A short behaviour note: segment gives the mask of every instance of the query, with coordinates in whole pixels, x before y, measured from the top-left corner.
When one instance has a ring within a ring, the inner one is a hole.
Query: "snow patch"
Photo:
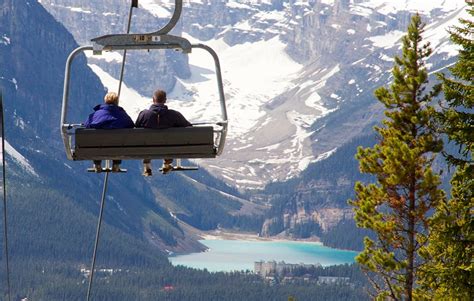
[[[15,126],[19,127],[20,129],[25,130],[26,123],[25,122],[21,117],[17,115],[16,110],[14,110],[13,115],[14,122]]]
[[[11,39],[7,36],[4,34],[0,40],[0,43],[6,45],[10,45],[11,43]]]
[[[430,15],[431,12],[438,9],[444,12],[448,12],[459,9],[465,6],[465,0],[435,0],[425,1],[403,0],[370,0],[357,4],[357,7],[364,8],[372,9],[377,12],[385,15],[394,14],[400,11],[407,11],[415,13],[417,12],[421,14]]]
[[[164,8],[162,4],[158,4],[156,0],[140,0],[139,3],[140,7],[141,7],[149,12],[154,16],[160,18],[168,18],[172,16],[172,14],[168,9]]]
[[[67,8],[73,12],[78,12],[87,14],[91,14],[93,12],[91,11],[82,9],[81,7],[64,7]]]
[[[18,90],[18,83],[16,79],[17,78],[13,78],[11,81],[14,85],[15,86],[15,90]]]
[[[2,76],[0,76],[1,81],[2,80],[5,80],[11,83],[15,86],[15,90],[18,90],[18,83],[16,79],[17,78],[8,79]]]
[[[286,45],[277,37],[264,41],[248,42],[231,47],[221,39],[208,41],[207,44],[213,48],[219,55],[225,87],[227,107],[229,118],[229,131],[228,135],[230,139],[245,135],[260,122],[265,113],[263,106],[276,96],[294,86],[291,80],[297,77],[297,73],[302,66],[291,59],[285,52]],[[179,110],[187,117],[198,120],[215,121],[220,120],[221,113],[218,98],[213,60],[207,52],[197,49],[188,57],[192,76],[188,79],[178,79],[173,91],[169,94],[171,98],[187,100],[180,103]],[[188,35],[183,35],[193,43],[203,43]]]
[[[319,155],[318,156],[315,160],[314,162],[322,161],[322,160],[326,159],[330,156],[336,152],[337,148],[335,148],[327,152],[323,153]]]
[[[337,65],[327,73],[319,80],[313,83],[312,81],[311,85],[314,85],[311,89],[312,94],[311,94],[307,97],[305,101],[305,105],[311,108],[314,108],[321,111],[322,115],[323,114],[328,110],[321,106],[320,101],[321,103],[321,97],[316,91],[324,87],[328,79],[333,76],[340,71],[339,65]],[[309,86],[308,82],[307,81],[304,85]]]
[[[251,7],[245,4],[237,2],[238,1],[228,1],[230,2],[226,3],[226,6],[230,8],[243,9],[251,9]]]
[[[22,155],[6,140],[5,141],[5,148],[6,154],[10,155],[10,157],[14,159],[24,170],[33,175],[37,177],[39,177],[39,176],[31,165],[29,161]]]
[[[149,98],[144,97],[135,90],[128,87],[124,82],[122,85],[120,100],[120,105],[125,109],[132,119],[132,120],[136,120],[140,111],[150,106],[152,102],[151,97]],[[117,91],[119,82],[118,80],[114,78],[98,66],[94,64],[88,64],[92,70],[100,79],[103,85],[110,91]]]
[[[123,54],[118,52],[113,52],[103,51],[101,55],[93,55],[91,51],[86,51],[85,53],[87,58],[94,59],[103,60],[108,63],[114,62],[119,63],[121,63],[123,60]]]
[[[270,151],[278,149],[280,147],[281,143],[278,143],[264,147],[259,148],[255,149],[258,151],[262,150],[266,151]]]
[[[460,26],[459,20],[460,18],[469,20],[471,17],[464,7],[452,13],[448,16],[439,22],[429,24],[425,29],[423,36],[425,43],[429,42],[434,54],[446,53],[448,57],[452,57],[457,55],[460,48],[459,46],[454,44],[449,41],[449,36],[447,33],[447,29],[451,28],[454,26]]]
[[[373,45],[377,47],[386,49],[391,48],[397,44],[397,43],[405,33],[401,31],[397,30],[395,30],[383,35],[375,36],[368,38],[373,44]]]
[[[380,60],[381,59],[388,62],[393,62],[394,60],[395,59],[384,54],[381,54],[380,56]]]

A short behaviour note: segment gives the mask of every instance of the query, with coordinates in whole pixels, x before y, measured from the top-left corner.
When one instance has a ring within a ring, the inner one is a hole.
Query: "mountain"
[[[7,166],[8,226],[11,266],[12,300],[30,299],[35,300],[82,300],[87,288],[87,271],[92,253],[101,183],[99,176],[85,173],[86,162],[66,162],[58,130],[63,67],[67,54],[77,46],[71,35],[36,2],[17,1],[9,0],[0,2],[0,23],[2,42],[0,46],[0,88],[3,93],[6,108]],[[195,212],[204,214],[204,209],[194,209],[200,205],[208,211],[222,213],[218,218],[231,223],[230,213],[246,207],[251,211],[257,209],[240,198],[232,195],[235,191],[203,171],[192,176],[178,175],[146,181],[139,176],[138,164],[128,162],[124,164],[131,172],[126,175],[112,175],[110,185],[96,266],[101,270],[96,274],[93,298],[100,300],[216,300],[239,300],[243,296],[248,300],[274,299],[293,294],[301,300],[311,300],[317,294],[321,300],[335,300],[333,296],[345,296],[352,300],[360,299],[363,293],[348,286],[344,289],[293,285],[273,288],[254,275],[215,273],[171,266],[165,256],[166,248],[187,243],[186,250],[200,249],[185,228],[181,227],[165,206],[175,206],[169,209],[201,227],[206,227],[205,221],[213,223],[213,219],[193,219]],[[86,64],[83,56],[75,65],[75,86],[72,91],[72,98],[85,100],[78,103],[73,117],[78,119],[87,115],[94,100],[103,97],[104,89],[98,78]],[[6,299],[6,273],[0,275],[0,299]],[[0,263],[4,264],[4,253],[0,252]],[[168,292],[163,287],[173,287],[176,291]],[[4,230],[1,222],[0,228],[2,235]],[[4,246],[1,238],[0,249]]]
[[[22,225],[33,232],[42,229],[37,225],[47,224],[42,235],[50,239],[62,229],[75,228],[65,216],[48,216],[55,214],[73,214],[72,210],[79,216],[89,216],[79,223],[88,223],[91,231],[95,222],[92,217],[98,213],[97,200],[100,195],[102,182],[94,175],[84,173],[85,163],[73,164],[65,160],[64,150],[59,133],[59,121],[64,65],[67,55],[76,45],[72,36],[40,6],[35,2],[2,1],[0,7],[2,14],[0,21],[1,35],[5,42],[0,44],[0,88],[4,95],[5,118],[7,173],[7,192],[11,193],[12,214],[16,214],[15,209],[29,213],[12,219],[13,227]],[[176,223],[169,213],[153,201],[152,192],[135,185],[128,188],[123,178],[116,182],[112,181],[108,209],[105,220],[114,231],[126,237],[125,241],[139,240],[144,233],[144,225],[139,222],[146,214],[151,218],[161,217],[164,224],[174,228]],[[103,97],[104,89],[97,76],[86,66],[85,57],[79,57],[73,75],[81,78],[71,90],[71,97],[84,100],[72,113],[72,117],[86,116],[95,100]],[[86,236],[79,236],[77,243],[85,243]],[[34,254],[29,248],[22,248],[23,252]],[[85,248],[80,248],[78,255],[84,255]],[[47,222],[56,219],[59,223],[52,225]],[[139,201],[129,202],[137,196]],[[132,217],[128,216],[131,212],[136,212]],[[64,204],[59,203],[60,199],[64,199]],[[89,237],[87,243],[93,241]]]
[[[268,1],[230,0],[185,1],[181,20],[173,33],[187,37],[192,41],[205,43],[215,48],[220,56],[228,104],[230,128],[228,141],[224,155],[216,160],[199,162],[207,169],[241,190],[262,189],[269,183],[293,178],[306,169],[310,163],[322,160],[353,139],[366,134],[370,124],[380,119],[382,109],[371,94],[375,87],[389,83],[393,57],[400,48],[400,39],[405,31],[411,14],[419,11],[427,25],[425,36],[435,50],[427,65],[432,71],[441,70],[453,63],[456,52],[448,39],[447,28],[463,15],[464,0],[435,0],[427,4],[415,1],[363,0],[311,0],[307,1],[281,0]],[[215,121],[219,118],[212,63],[206,55],[197,50],[189,56],[177,54],[129,54],[125,80],[132,91],[124,96],[124,104],[132,115],[149,104],[149,96],[157,85],[170,90],[171,105],[178,108],[193,121]],[[75,0],[41,0],[42,5],[67,27],[79,42],[87,44],[92,37],[107,33],[124,31],[129,3],[112,1],[95,2]],[[160,1],[140,1],[132,20],[132,32],[144,32],[159,28],[172,13],[174,1]],[[100,58],[89,57],[89,64],[108,86],[116,88],[116,83],[102,71],[109,71],[116,79],[121,54],[113,53]]]
[[[358,173],[354,155],[356,146],[374,144],[371,126],[381,118],[381,107],[373,100],[372,89],[390,81],[391,58],[399,49],[399,40],[412,12],[419,11],[428,24],[426,35],[436,49],[428,64],[432,71],[441,70],[454,62],[456,52],[448,42],[445,29],[463,14],[464,1],[434,0],[422,6],[411,1],[366,0],[264,1],[226,1],[205,0],[186,2],[182,19],[173,32],[213,46],[219,53],[223,67],[231,126],[225,153],[220,159],[192,161],[204,168],[195,173],[179,173],[145,179],[140,175],[141,162],[123,162],[129,173],[111,176],[104,220],[104,228],[98,260],[101,268],[112,268],[115,277],[106,273],[98,278],[102,287],[96,294],[97,298],[154,300],[167,297],[171,300],[240,300],[244,295],[247,300],[276,299],[293,295],[299,300],[364,299],[359,287],[285,286],[269,287],[251,276],[208,272],[172,267],[165,257],[166,253],[203,250],[195,233],[222,228],[258,232],[265,236],[279,235],[300,238],[316,236],[330,246],[359,249],[353,235],[352,213],[346,204],[356,180],[370,180]],[[96,36],[113,32],[123,32],[128,6],[126,1],[37,0],[23,1],[1,0],[0,7],[0,86],[5,99],[7,170],[12,258],[17,299],[27,295],[39,300],[80,299],[86,282],[80,269],[89,266],[103,176],[84,172],[90,163],[66,161],[59,131],[60,104],[65,60],[71,50]],[[219,109],[215,104],[216,94],[209,59],[197,51],[188,57],[178,53],[131,53],[127,59],[126,82],[121,103],[133,117],[150,102],[149,96],[158,85],[170,91],[170,106],[178,109],[192,120],[219,120]],[[120,55],[112,53],[102,57],[80,56],[74,65],[71,98],[71,120],[80,123],[101,100],[107,88],[116,89]],[[151,31],[165,23],[173,8],[171,1],[141,0],[133,20],[132,31]],[[178,290],[172,294],[160,289],[171,282]],[[4,273],[0,273],[0,282],[4,283]]]
[[[42,6],[35,2],[2,1],[1,5],[0,86],[5,100],[7,168],[7,181],[14,181],[10,189],[15,190],[31,187],[42,187],[69,200],[74,208],[96,216],[98,212],[98,202],[101,194],[103,181],[101,176],[85,172],[90,162],[67,162],[59,132],[59,124],[64,66],[67,56],[77,45],[72,37]],[[260,211],[259,206],[250,203],[241,197],[239,192],[216,179],[204,170],[191,174],[178,174],[146,180],[141,175],[141,162],[124,162],[123,167],[130,171],[124,175],[112,175],[109,186],[104,222],[125,235],[131,236],[155,246],[155,252],[179,252],[205,249],[197,240],[196,231],[214,228],[221,224],[231,228],[248,220],[249,215]],[[73,63],[70,117],[74,122],[84,121],[94,105],[101,101],[105,92],[102,83],[86,63],[86,59],[83,55]],[[177,216],[188,222],[193,228],[180,225]],[[246,226],[258,229],[261,223],[253,226]],[[219,215],[209,214],[218,211]]]
[[[372,126],[381,120],[383,108],[374,98],[373,89],[390,82],[393,58],[401,50],[401,40],[412,14],[418,12],[427,24],[424,36],[434,50],[427,63],[431,75],[453,64],[457,53],[450,41],[446,29],[457,23],[458,18],[465,15],[463,0],[437,0],[422,4],[418,1],[362,0],[317,0],[303,1],[281,0],[266,1],[234,0],[226,1],[185,1],[181,19],[172,33],[212,46],[219,54],[222,66],[230,124],[228,138],[223,156],[214,160],[200,160],[196,161],[214,176],[242,192],[252,203],[272,207],[252,219],[262,235],[281,235],[297,237],[324,236],[346,219],[352,218],[352,212],[345,201],[353,196],[354,181],[367,179],[358,173],[357,162],[353,159],[357,146],[373,144]],[[172,53],[144,54],[129,53],[125,79],[127,86],[124,91],[123,104],[133,117],[148,104],[153,89],[159,85],[168,89],[171,106],[180,110],[192,121],[217,121],[220,113],[211,62],[205,53],[196,51],[188,56]],[[42,5],[67,27],[79,42],[85,44],[95,36],[112,32],[124,32],[129,3],[108,1],[98,4],[76,0],[41,0]],[[174,1],[139,1],[139,8],[133,11],[132,32],[150,31],[162,26],[171,15]],[[101,57],[88,56],[88,63],[106,86],[112,89],[116,88],[120,53],[112,53]],[[210,229],[224,225],[222,221],[204,222],[208,218],[201,214],[196,214],[198,220],[182,217],[188,222]],[[141,66],[157,66],[153,71]]]

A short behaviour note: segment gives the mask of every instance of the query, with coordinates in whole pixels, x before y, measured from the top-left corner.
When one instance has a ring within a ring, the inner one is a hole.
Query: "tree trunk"
[[[415,177],[414,173],[411,177],[411,185],[409,195],[409,201],[408,224],[408,237],[407,256],[408,264],[406,272],[406,276],[405,291],[407,301],[412,301],[412,296],[414,277],[414,268],[415,246],[415,210]]]

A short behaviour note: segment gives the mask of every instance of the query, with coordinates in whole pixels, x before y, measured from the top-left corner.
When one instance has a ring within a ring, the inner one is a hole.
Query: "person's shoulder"
[[[152,114],[156,114],[151,110],[147,109],[143,109],[145,110],[140,111],[139,115],[144,115],[146,116]]]
[[[168,109],[168,113],[174,114],[177,115],[182,115],[179,111],[171,109]]]

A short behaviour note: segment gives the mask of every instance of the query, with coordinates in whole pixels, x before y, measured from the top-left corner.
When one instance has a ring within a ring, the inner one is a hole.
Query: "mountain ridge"
[[[229,139],[223,156],[213,161],[198,161],[202,166],[219,175],[228,183],[244,190],[263,189],[267,183],[285,180],[298,175],[312,162],[364,133],[366,126],[382,117],[382,107],[376,103],[371,91],[376,87],[389,82],[392,59],[400,45],[399,39],[405,30],[411,13],[419,12],[429,24],[426,29],[426,37],[436,49],[428,64],[433,70],[440,70],[453,63],[455,52],[444,29],[463,15],[464,0],[449,1],[437,0],[424,5],[404,0],[396,6],[389,0],[365,0],[357,1],[339,0],[283,1],[211,1],[185,1],[181,19],[173,33],[210,45],[216,49],[221,58],[229,116]],[[178,108],[192,120],[217,120],[219,115],[215,85],[212,81],[212,63],[197,52],[175,63],[179,56],[158,60],[158,76],[149,78],[149,82],[163,82],[163,87],[170,90],[170,104]],[[52,0],[43,0],[42,4],[71,29],[77,28],[79,24],[67,15],[78,15],[98,24],[102,31],[116,31],[116,26],[106,25],[104,15],[113,12],[112,23],[117,24],[126,11],[126,5],[99,6],[92,9],[92,4],[87,4],[88,13],[60,11],[51,5]],[[171,15],[174,1],[145,1],[134,14],[134,30],[144,30],[164,22]],[[127,106],[134,114],[148,104],[154,86],[133,81],[137,71],[131,71],[130,87],[145,97],[132,94]],[[90,31],[72,31],[77,39],[84,42],[94,34]],[[88,59],[104,68],[103,60]],[[73,1],[75,7],[80,7],[81,1]],[[131,59],[146,60],[142,56]]]
[[[211,44],[221,56],[229,108],[231,129],[224,155],[218,159],[196,161],[206,169],[189,176],[174,175],[145,181],[139,177],[140,163],[125,162],[123,166],[129,169],[130,178],[118,177],[112,185],[111,206],[107,213],[121,230],[143,236],[162,249],[179,252],[179,243],[186,241],[176,218],[202,231],[224,227],[249,227],[267,236],[293,230],[297,226],[312,223],[326,232],[344,217],[350,217],[345,206],[352,190],[351,183],[359,178],[348,168],[342,168],[342,172],[351,173],[349,181],[343,176],[334,182],[344,186],[340,194],[331,195],[328,191],[334,190],[331,175],[325,175],[326,179],[311,175],[314,166],[325,166],[341,156],[354,156],[346,149],[370,131],[371,126],[381,119],[383,109],[371,95],[374,88],[389,82],[393,55],[398,51],[398,40],[413,8],[399,9],[390,6],[390,1],[375,0],[357,1],[230,1],[225,3],[217,1],[194,2],[186,5],[184,14],[192,15],[180,21],[174,33]],[[53,176],[40,180],[74,198],[84,188],[87,201],[82,204],[90,213],[95,209],[99,189],[95,175],[80,174],[88,163],[72,163],[56,156],[63,151],[56,123],[59,110],[50,110],[51,100],[59,100],[61,77],[55,76],[47,83],[50,94],[33,85],[33,91],[25,90],[25,79],[8,72],[25,72],[26,66],[4,69],[2,84],[11,103],[20,93],[23,104],[13,111],[15,127],[10,126],[12,147],[25,157],[39,175],[64,172],[67,177]],[[125,83],[123,104],[132,116],[150,103],[150,97],[135,89],[144,77],[149,77],[145,90],[154,88],[157,82],[170,89],[170,106],[178,109],[195,121],[208,117],[218,121],[219,107],[210,103],[216,100],[212,72],[203,54],[196,53],[175,61],[176,55],[159,54],[151,59],[159,64],[149,67],[143,56],[131,57],[128,77],[137,80]],[[126,8],[126,4],[106,1],[93,8],[92,1],[80,6],[80,1],[72,0],[68,2],[42,0],[41,4],[73,32],[76,40],[84,42],[87,37],[107,31],[121,31],[118,25]],[[101,101],[106,85],[112,90],[117,86],[116,73],[120,55],[116,54],[99,59],[89,56],[80,59],[78,75],[89,74],[91,86],[77,87],[72,96],[78,104],[72,119],[80,123],[96,103]],[[434,72],[450,65],[456,57],[442,29],[462,14],[461,1],[454,1],[442,9],[436,9],[439,0],[421,10],[431,22],[425,34],[436,47],[434,55],[428,63]],[[33,66],[49,74],[61,74],[65,55],[75,44],[68,41],[68,50],[48,57],[49,67]],[[1,64],[7,66],[11,56],[9,49],[19,44],[12,34],[1,33],[0,50],[10,55]],[[144,19],[169,16],[172,5],[164,10],[138,10]],[[27,99],[35,99],[24,91],[44,95],[37,112],[30,112]],[[283,195],[273,191],[272,187],[280,185],[289,189]],[[47,41],[52,32],[39,31],[40,41]],[[20,54],[27,53],[33,44],[17,50]],[[25,29],[22,40],[32,40]],[[291,49],[284,41],[290,41],[298,49]],[[39,61],[34,57],[28,56],[24,61]],[[215,25],[208,24],[212,17],[216,17]],[[316,37],[321,45],[313,49]],[[88,24],[87,30],[79,30],[84,23]],[[116,62],[110,67],[103,67],[111,61]],[[157,77],[147,76],[154,70]],[[142,5],[152,5],[155,1],[149,1]],[[190,249],[201,250],[197,244]],[[47,47],[41,53],[50,54]],[[204,185],[194,185],[192,179]],[[297,181],[300,187],[289,184]],[[81,189],[74,181],[84,185]],[[154,28],[153,23],[144,28]],[[270,206],[277,209],[267,211]]]

